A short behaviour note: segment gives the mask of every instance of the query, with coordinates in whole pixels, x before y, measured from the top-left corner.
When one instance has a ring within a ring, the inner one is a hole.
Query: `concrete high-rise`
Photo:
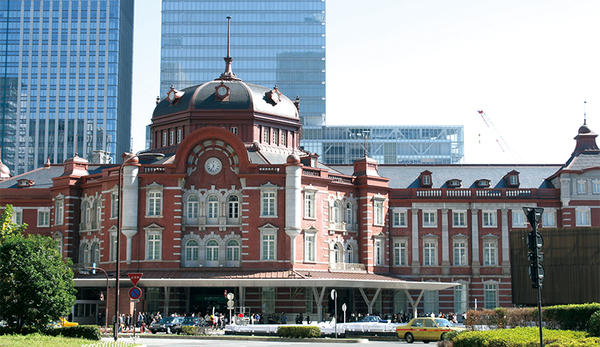
[[[266,0],[244,1],[201,0],[193,1],[163,0],[162,5],[161,77],[160,88],[161,98],[167,93],[171,84],[179,90],[214,78],[215,73],[222,71],[222,59],[225,55],[226,25],[225,17],[231,16],[231,55],[234,59],[233,66],[236,75],[244,81],[270,87],[277,85],[282,92],[292,98],[298,96],[301,100],[301,121],[304,126],[322,126],[325,122],[325,0]]]
[[[0,2],[0,106],[0,145],[3,162],[9,166],[13,174],[25,172],[43,165],[48,158],[54,163],[62,162],[76,153],[91,160],[93,152],[98,150],[108,152],[115,162],[119,160],[119,153],[130,150],[133,31],[133,0],[6,0]]]

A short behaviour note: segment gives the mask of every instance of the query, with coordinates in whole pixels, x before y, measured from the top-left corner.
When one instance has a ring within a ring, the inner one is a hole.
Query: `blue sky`
[[[561,163],[567,160],[574,147],[573,138],[583,121],[583,101],[587,100],[588,125],[595,131],[600,131],[600,105],[600,65],[600,1],[592,0],[455,0],[451,1],[435,0],[327,0],[327,124],[362,124],[367,117],[372,124],[415,125],[465,125],[465,163]],[[137,0],[136,5],[134,44],[133,129],[134,151],[144,148],[145,127],[148,123],[159,91],[160,65],[160,0]],[[495,127],[488,127],[476,111],[484,110]],[[500,137],[505,141],[502,147],[496,143]]]

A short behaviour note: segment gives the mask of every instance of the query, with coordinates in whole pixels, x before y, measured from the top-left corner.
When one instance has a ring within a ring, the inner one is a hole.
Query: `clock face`
[[[224,86],[220,86],[217,88],[217,92],[218,96],[223,97],[225,97],[227,95],[228,89]]]
[[[210,157],[212,158],[207,159],[205,163],[205,168],[206,172],[212,175],[216,175],[217,174],[221,171],[222,167],[222,163],[219,159],[215,157]]]

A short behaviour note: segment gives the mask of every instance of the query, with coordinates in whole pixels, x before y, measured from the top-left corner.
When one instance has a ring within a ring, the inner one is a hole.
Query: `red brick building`
[[[214,306],[219,310],[225,310],[224,290],[236,293],[236,307],[269,315],[285,312],[290,319],[300,313],[325,318],[333,309],[328,289],[337,289],[339,306],[346,302],[349,312],[399,313],[416,309],[420,312],[463,312],[470,307],[512,306],[509,248],[509,233],[527,230],[522,206],[545,207],[543,228],[600,226],[600,154],[593,134],[585,125],[580,127],[572,157],[563,165],[381,165],[367,156],[350,166],[327,166],[319,163],[316,155],[302,151],[298,146],[301,133],[297,101],[290,100],[275,87],[271,89],[240,81],[232,72],[228,60],[226,72],[213,81],[180,90],[172,89],[164,99],[158,100],[151,122],[152,148],[136,155],[123,154],[123,165],[103,164],[101,156],[92,163],[76,156],[61,164],[52,164],[12,178],[5,167],[0,171],[0,204],[14,204],[16,221],[29,224],[28,232],[55,237],[62,254],[82,268],[94,263],[107,270],[114,286],[117,240],[120,236],[121,281],[121,311],[127,311],[134,306],[128,301],[126,273],[141,272],[144,295],[137,310],[169,312],[205,312]],[[73,319],[83,322],[94,321],[105,305],[99,295],[106,297],[104,276],[77,274],[75,281],[79,291]],[[111,312],[114,292],[112,287],[108,293]]]

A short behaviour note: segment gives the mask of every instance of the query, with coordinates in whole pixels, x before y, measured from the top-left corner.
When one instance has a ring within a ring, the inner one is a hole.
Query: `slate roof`
[[[52,178],[62,175],[64,171],[64,167],[61,165],[52,165],[49,167],[42,167],[28,172],[20,175],[14,176],[4,181],[0,182],[0,189],[7,188],[17,188],[21,189],[36,188],[52,188]],[[32,180],[36,183],[30,187],[16,187],[19,179],[27,179]]]
[[[473,188],[476,181],[480,179],[490,179],[490,188],[504,188],[506,187],[503,177],[513,169],[519,172],[520,188],[553,188],[551,184],[546,179],[560,169],[562,165],[469,165],[455,165],[379,165],[379,175],[390,179],[389,184],[390,187],[399,189],[406,188],[419,188],[419,180],[420,173],[427,170],[432,173],[432,188],[446,188],[446,181],[453,179],[458,179],[462,181],[461,188]],[[353,165],[329,165],[333,169],[339,171],[347,175],[352,175],[353,171]]]
[[[600,154],[596,153],[590,154],[583,153],[574,157],[564,166],[563,170],[581,170],[591,168],[600,168]]]

